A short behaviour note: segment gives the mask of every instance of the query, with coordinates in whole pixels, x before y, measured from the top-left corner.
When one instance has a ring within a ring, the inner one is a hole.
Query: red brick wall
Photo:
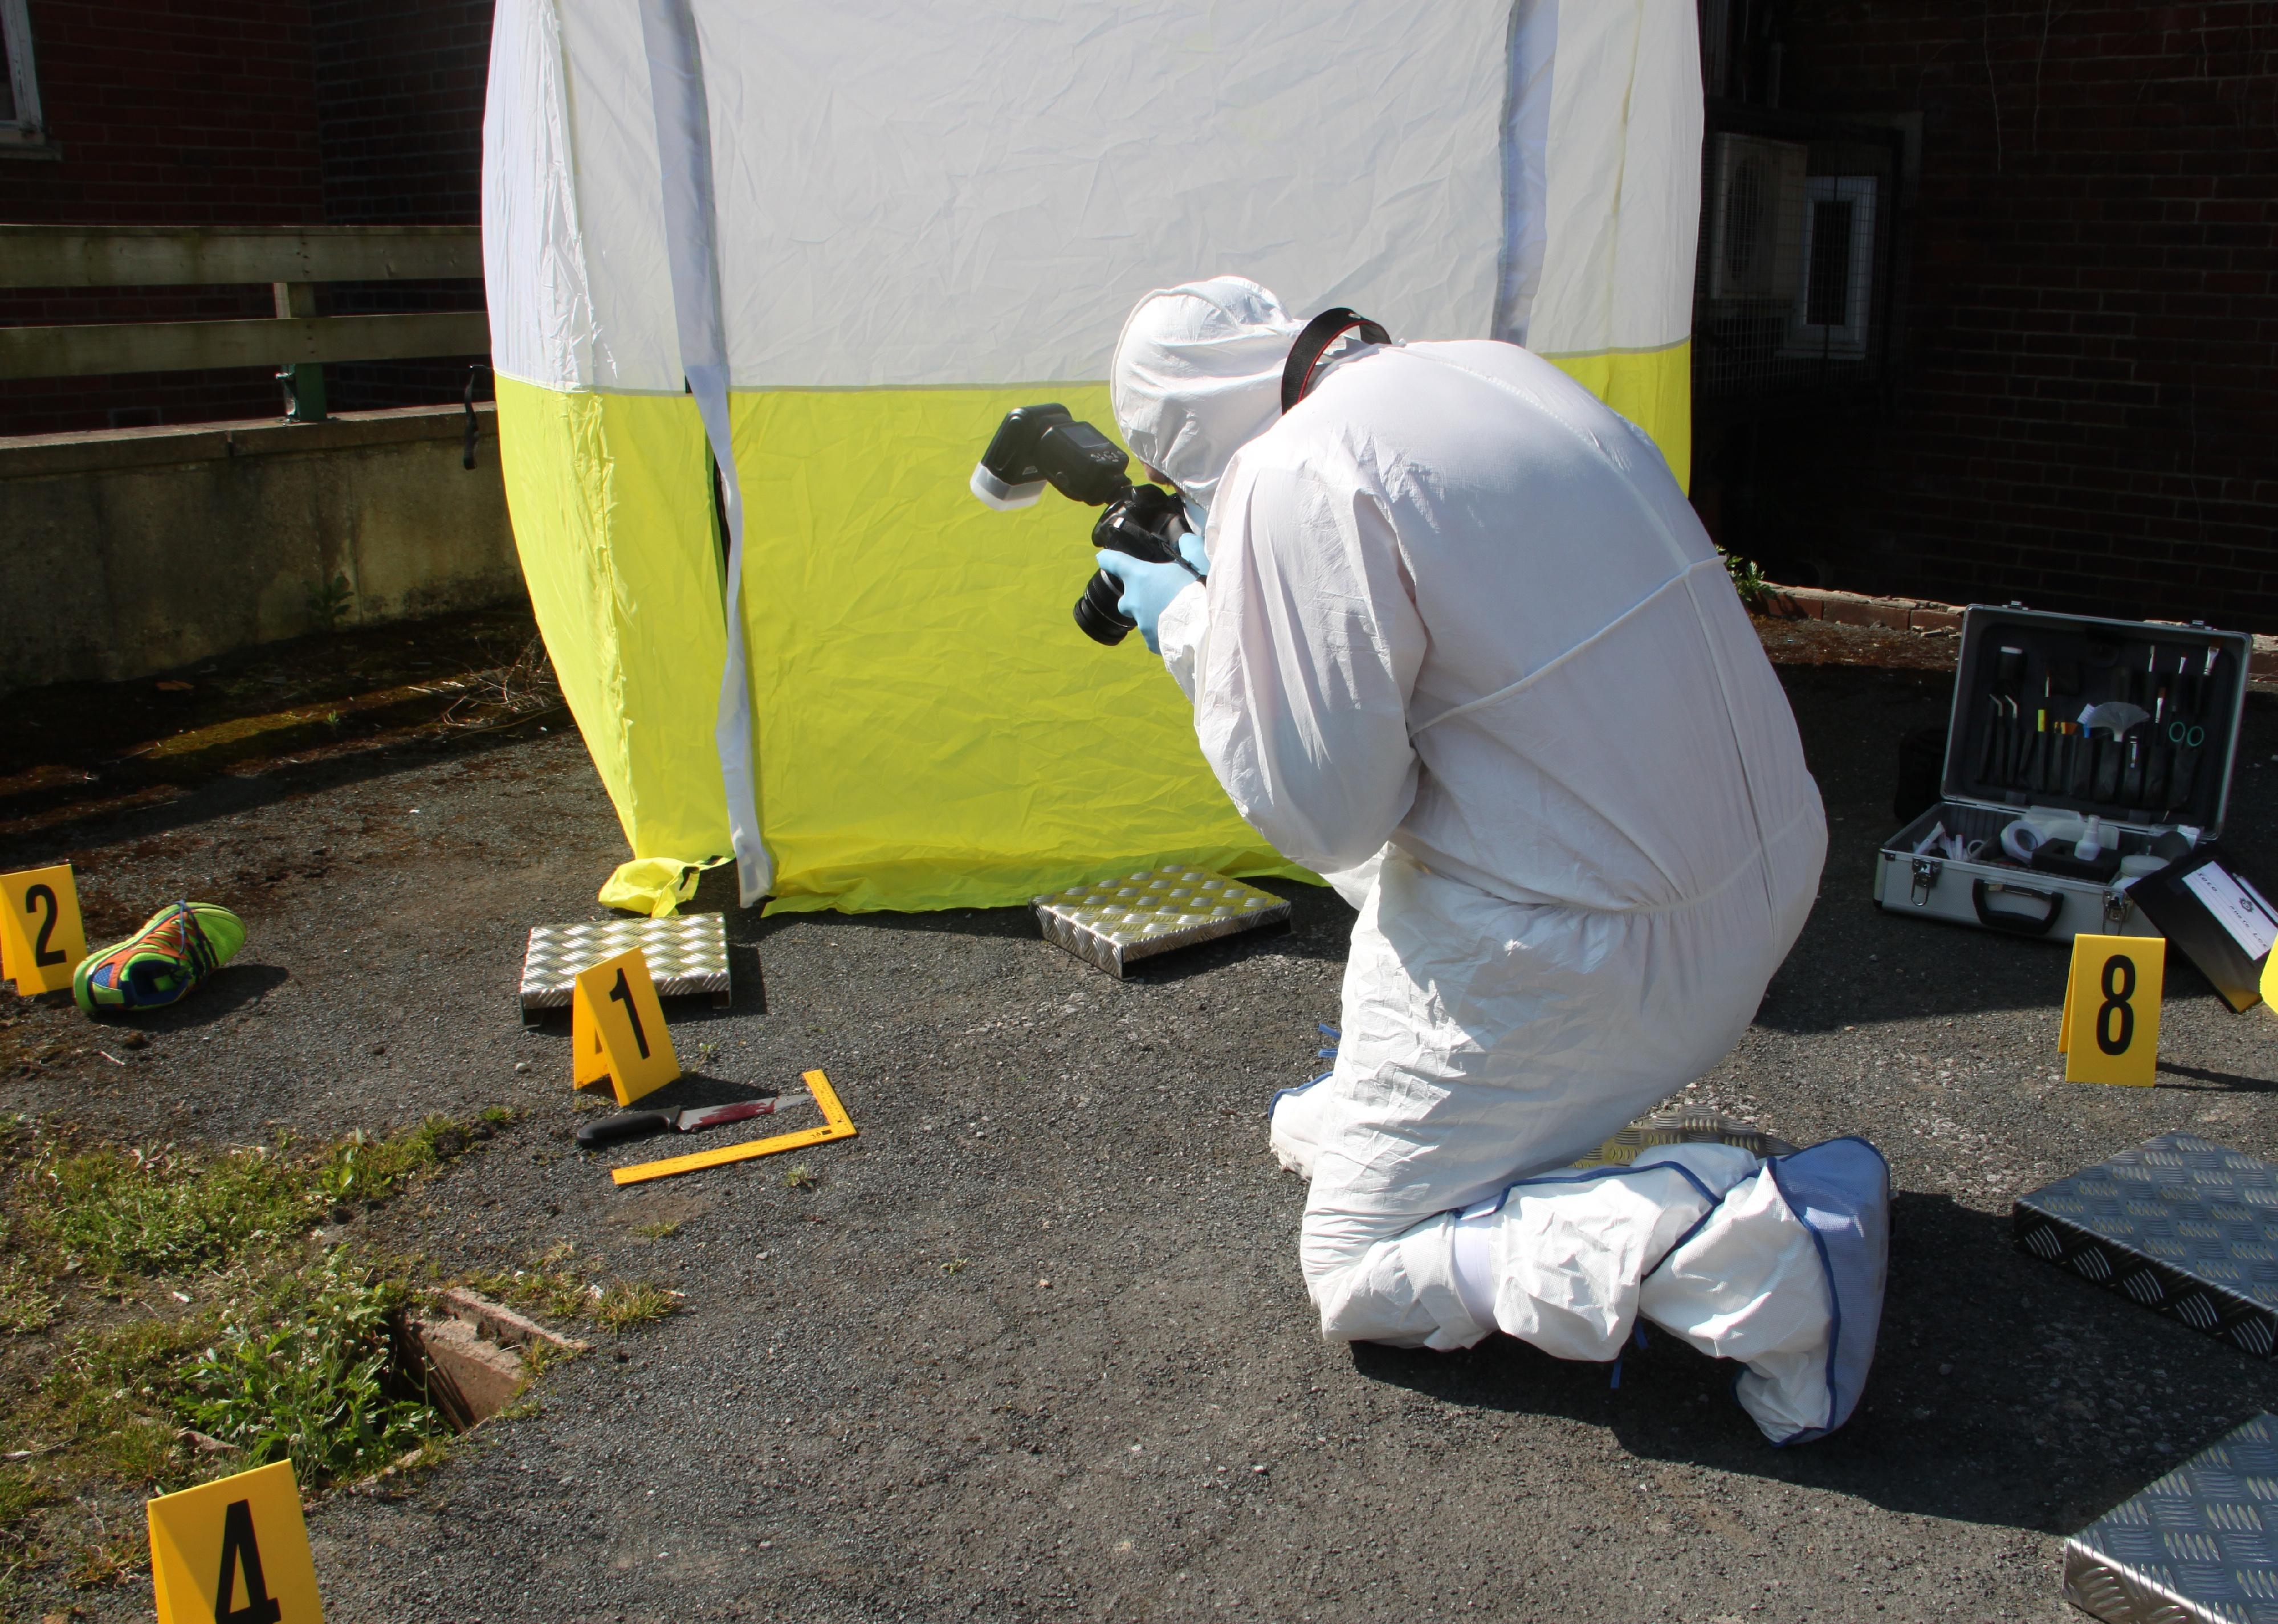
[[[43,116],[63,154],[60,161],[0,156],[0,220],[21,223],[287,224],[320,220],[323,210],[308,0],[28,0]],[[271,370],[11,383],[0,391],[0,435],[107,427],[115,410],[143,422],[155,411],[165,421],[274,415],[281,408]],[[59,320],[126,320],[272,314],[268,290],[146,290],[0,294],[0,323]]]
[[[1922,113],[1921,181],[1908,230],[1903,342],[1893,411],[1878,425],[1780,429],[1762,477],[1784,460],[1794,513],[1820,526],[1837,585],[1955,600],[2021,599],[2035,606],[2204,620],[2232,627],[2278,630],[2278,4],[2236,0],[2160,5],[2132,0],[1992,0],[1965,9],[1932,0],[1792,0],[1782,18],[1785,102],[1834,113]]]

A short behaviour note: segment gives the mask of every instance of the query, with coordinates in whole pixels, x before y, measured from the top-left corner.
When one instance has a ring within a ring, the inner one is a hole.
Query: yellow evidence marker
[[[823,1071],[809,1070],[801,1076],[826,1120],[823,1125],[708,1150],[613,1169],[612,1180],[620,1186],[804,1147],[855,1136],[858,1132]]]
[[[2166,946],[2164,937],[2075,936],[2058,1048],[2067,1057],[2066,1081],[2150,1086],[2155,1082]]]
[[[612,1083],[618,1105],[625,1106],[682,1075],[644,953],[637,948],[596,964],[575,976],[572,1000],[573,1087],[581,1087],[606,1078]]]
[[[19,996],[69,990],[74,971],[88,951],[72,867],[64,865],[0,876],[0,972],[14,980]]]
[[[322,1613],[297,1485],[290,1462],[279,1462],[146,1502],[157,1624],[321,1624]]]

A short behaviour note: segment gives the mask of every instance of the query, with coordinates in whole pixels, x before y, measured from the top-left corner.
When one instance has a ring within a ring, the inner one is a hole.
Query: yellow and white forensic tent
[[[968,493],[971,469],[1007,408],[1055,400],[1113,434],[1104,378],[1123,316],[1149,290],[1226,271],[1256,278],[1300,315],[1347,304],[1410,339],[1504,336],[1552,357],[1655,435],[1682,477],[1688,453],[1688,336],[1701,117],[1693,0],[1174,0],[1142,7],[948,0],[498,0],[485,134],[484,243],[504,471],[516,542],[547,646],[636,858],[625,887],[669,909],[674,865],[734,858],[745,902],[860,910],[1003,904],[1087,879],[1176,861],[1242,873],[1293,872],[1232,810],[1201,759],[1178,690],[1135,638],[1105,650],[1081,635],[1070,610],[1091,570],[1089,510],[1053,496],[1021,513],[990,512]]]

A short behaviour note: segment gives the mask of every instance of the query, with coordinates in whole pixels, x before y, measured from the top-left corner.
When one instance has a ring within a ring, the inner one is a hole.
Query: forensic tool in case
[[[2278,1482],[2278,1417],[2266,1412],[2246,1422],[2064,1542],[2063,1590],[2068,1600],[2107,1624],[2278,1624],[2278,1517],[2272,1514],[2271,1488]]]
[[[1122,978],[1135,963],[1224,936],[1288,926],[1292,909],[1286,900],[1249,885],[1205,871],[1173,866],[1091,883],[1033,899],[1044,938],[1111,974]]]
[[[519,991],[520,1008],[525,1023],[534,1020],[544,1010],[569,1008],[577,973],[635,948],[644,952],[659,997],[709,994],[715,1007],[727,1007],[731,998],[723,916],[717,912],[534,926],[530,933]]]
[[[2278,1165],[2183,1132],[2172,1132],[2021,1197],[2013,1209],[2013,1237],[2022,1250],[2261,1358],[2278,1349]]]
[[[2067,942],[2078,934],[2160,935],[2128,893],[2139,880],[2219,835],[2226,810],[2251,643],[2244,633],[1972,606],[1966,611],[1938,799],[1882,845],[1873,894],[1881,909]]]
[[[608,1143],[646,1136],[673,1129],[684,1133],[774,1113],[782,1102],[780,1096],[677,1111],[654,1110],[621,1112],[585,1125],[577,1131],[575,1140],[583,1148],[595,1148]]]

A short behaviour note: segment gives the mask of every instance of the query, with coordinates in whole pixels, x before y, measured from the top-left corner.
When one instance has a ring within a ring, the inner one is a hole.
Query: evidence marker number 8
[[[2164,937],[2075,936],[2058,1048],[2067,1056],[2066,1080],[2148,1086],[2155,1081],[2166,945]]]
[[[2129,958],[2114,954],[2106,959],[2101,973],[2102,1003],[2098,1005],[2095,1031],[2098,1048],[2108,1057],[2125,1055],[2133,1041],[2135,1021],[2132,1005],[2128,1002],[2136,990],[2137,978],[2134,964]],[[2121,985],[2114,985],[2116,976]]]

